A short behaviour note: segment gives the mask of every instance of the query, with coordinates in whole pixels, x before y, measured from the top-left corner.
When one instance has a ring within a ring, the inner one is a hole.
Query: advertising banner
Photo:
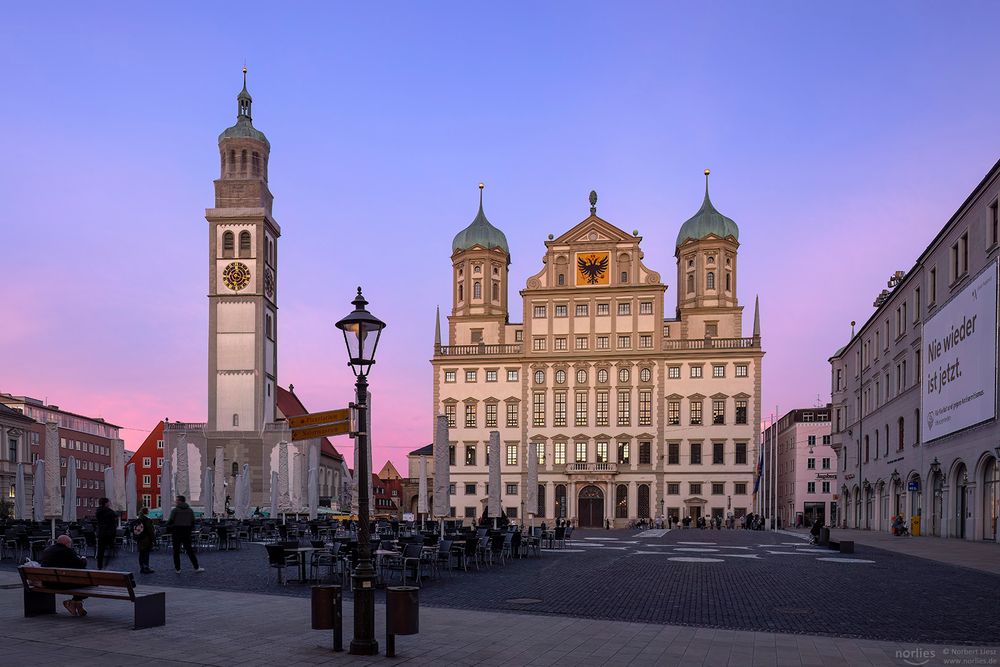
[[[998,265],[995,259],[951,300],[925,322],[922,334],[923,378],[921,399],[924,424],[924,441],[930,442],[996,417],[997,359],[997,333]]]

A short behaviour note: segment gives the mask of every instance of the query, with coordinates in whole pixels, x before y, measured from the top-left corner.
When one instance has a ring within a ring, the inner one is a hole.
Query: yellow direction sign
[[[303,427],[347,421],[350,419],[350,409],[346,408],[291,417],[287,419],[288,426],[293,429]]]
[[[344,421],[310,428],[296,429],[292,429],[292,440],[297,441],[322,437],[340,435],[348,433],[350,429],[350,425],[349,421]]]

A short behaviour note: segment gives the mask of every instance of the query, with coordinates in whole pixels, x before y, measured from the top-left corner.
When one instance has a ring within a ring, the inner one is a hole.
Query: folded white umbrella
[[[24,463],[18,463],[16,473],[14,508],[14,515],[16,520],[22,520],[27,518],[27,510],[24,465]]]
[[[35,464],[33,483],[33,501],[34,521],[41,522],[45,520],[45,463],[44,459],[38,459]]]
[[[112,467],[106,467],[104,471],[104,483],[105,487],[103,495],[109,499],[111,508],[118,512],[122,509],[115,505],[115,498],[117,494],[116,489],[116,484],[117,480]]]
[[[69,456],[67,463],[66,483],[63,498],[62,520],[66,522],[75,522],[77,518],[76,497],[77,499],[76,486],[77,480],[76,467],[77,463],[75,457]]]
[[[171,464],[169,456],[164,456],[161,473],[161,483],[160,487],[161,493],[160,505],[164,518],[168,517],[173,505],[172,482],[172,477]]]
[[[275,519],[278,513],[278,497],[279,475],[277,471],[272,470],[271,474],[270,503],[270,518]]]
[[[125,509],[129,519],[133,519],[137,517],[137,482],[134,462],[129,464],[126,468],[125,477]]]
[[[210,518],[214,516],[214,476],[212,468],[205,468],[203,471],[201,494],[202,503],[205,517]]]

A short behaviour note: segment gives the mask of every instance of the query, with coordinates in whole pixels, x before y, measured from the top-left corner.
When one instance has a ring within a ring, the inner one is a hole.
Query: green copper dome
[[[252,125],[251,111],[252,99],[246,87],[246,71],[244,67],[244,85],[238,96],[238,114],[236,124],[223,131],[219,136],[219,143],[228,138],[241,139],[252,139],[261,142],[270,149],[269,142],[264,134]]]
[[[468,249],[478,245],[487,249],[500,248],[509,254],[508,244],[504,233],[492,225],[484,215],[482,200],[482,186],[481,186],[479,211],[470,225],[458,233],[454,238],[452,246],[454,252]]]
[[[710,199],[708,189],[708,170],[706,170],[706,187],[704,201],[699,211],[682,225],[677,237],[676,246],[680,246],[689,239],[698,240],[706,238],[711,234],[721,238],[733,237],[738,240],[739,232],[737,224],[731,219],[723,215],[715,209]]]

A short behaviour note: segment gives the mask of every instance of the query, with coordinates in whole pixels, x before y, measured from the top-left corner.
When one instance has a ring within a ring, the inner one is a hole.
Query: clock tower
[[[246,71],[244,67],[244,85],[238,96],[237,122],[219,135],[220,175],[214,182],[215,206],[206,210],[209,232],[209,267],[208,430],[218,432],[261,432],[266,424],[274,422],[277,391],[277,242],[281,229],[272,216],[273,197],[268,187],[268,162],[270,145],[264,134],[252,125],[252,99],[246,87]]]

